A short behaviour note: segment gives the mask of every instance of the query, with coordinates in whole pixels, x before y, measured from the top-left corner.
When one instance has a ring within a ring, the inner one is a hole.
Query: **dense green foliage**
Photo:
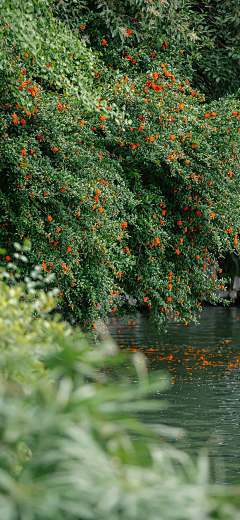
[[[104,58],[108,64],[112,64],[122,68],[121,54],[126,54],[126,48],[138,67],[142,71],[146,63],[144,52],[150,45],[153,51],[182,71],[186,71],[194,88],[203,90],[206,94],[208,100],[216,99],[228,93],[237,93],[239,86],[240,61],[239,14],[239,0],[230,0],[226,1],[218,0],[156,0],[105,0],[77,2],[62,0],[56,0],[52,7],[54,15],[58,17],[74,31],[81,36],[93,47],[100,50],[103,44],[102,39],[106,39]],[[184,55],[184,60],[179,61],[179,52],[180,48]]]
[[[35,295],[34,302],[29,297],[19,303],[19,297],[23,298],[25,287],[21,284],[10,287],[0,280],[0,446],[0,505],[1,515],[4,520],[142,520],[160,518],[167,520],[190,520],[194,518],[227,520],[239,520],[239,487],[210,484],[206,456],[200,456],[196,464],[191,461],[187,454],[169,447],[168,455],[159,442],[160,435],[177,437],[180,431],[154,425],[146,426],[129,416],[129,412],[150,411],[161,407],[160,399],[151,399],[151,395],[167,386],[165,378],[147,380],[145,368],[136,354],[134,361],[138,383],[131,383],[122,376],[120,385],[112,384],[99,368],[118,361],[117,350],[111,339],[91,349],[85,336],[77,329],[73,331],[69,324],[50,319],[46,311],[40,321],[33,317],[34,312],[43,305],[49,310],[54,304],[53,297],[35,289],[34,281],[28,283]]]
[[[106,39],[98,32],[96,7],[86,6],[91,26],[102,52],[89,47],[66,23],[60,11],[54,19],[46,3],[23,3],[19,0],[2,2],[4,23],[1,29],[1,100],[0,211],[1,217],[0,242],[7,249],[6,263],[13,257],[14,243],[22,238],[30,238],[32,246],[25,274],[34,265],[41,264],[46,277],[49,272],[55,274],[63,311],[86,329],[94,328],[99,318],[106,319],[107,312],[112,311],[123,317],[134,309],[128,303],[127,294],[136,298],[138,308],[144,305],[149,307],[151,320],[159,327],[164,325],[174,316],[184,322],[195,321],[202,298],[216,303],[216,290],[224,285],[224,280],[209,279],[206,274],[209,263],[217,266],[218,258],[226,252],[239,254],[238,235],[240,227],[239,193],[239,101],[233,94],[206,103],[204,94],[194,89],[182,69],[185,63],[194,82],[193,59],[187,60],[187,51],[179,49],[178,37],[163,48],[139,38],[136,58],[126,48],[121,58],[121,38],[110,31]],[[159,38],[160,30],[156,29],[152,36]],[[84,16],[84,8],[76,12]]]
[[[105,320],[109,310],[123,316],[136,311],[129,303],[127,294],[136,298],[137,307],[148,306],[150,319],[159,327],[164,326],[174,317],[183,322],[196,321],[202,298],[217,302],[216,290],[224,286],[224,279],[207,276],[208,265],[217,265],[224,252],[239,255],[238,237],[240,228],[239,199],[239,108],[237,75],[239,71],[238,17],[237,2],[143,1],[63,2],[0,0],[1,17],[0,88],[0,246],[5,248],[5,262],[0,281],[0,511],[4,520],[145,520],[240,519],[238,503],[239,489],[210,484],[206,458],[200,457],[196,466],[186,455],[169,448],[167,456],[158,440],[163,431],[161,426],[146,426],[129,416],[129,412],[151,411],[161,406],[160,399],[151,399],[151,395],[164,388],[165,378],[149,381],[137,355],[133,358],[138,384],[122,379],[122,384],[112,384],[100,368],[118,361],[117,350],[112,341],[91,345],[83,333],[48,315],[57,304],[55,285],[64,315],[88,330],[98,331],[99,318]],[[18,243],[27,238],[31,244],[26,259]],[[164,429],[164,434],[175,437],[179,432]],[[14,265],[19,259],[25,261],[20,270]]]

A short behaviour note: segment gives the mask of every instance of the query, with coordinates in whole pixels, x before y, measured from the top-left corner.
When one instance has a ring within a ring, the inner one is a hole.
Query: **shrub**
[[[95,1],[86,1],[77,8],[75,2],[63,0],[57,0],[51,7],[55,16],[59,18],[90,46],[102,53],[105,63],[119,69],[123,72],[129,62],[143,72],[148,70],[150,52],[158,56],[166,63],[171,63],[172,67],[181,71],[182,75],[188,76],[194,89],[204,91],[208,100],[217,99],[231,93],[238,95],[239,83],[239,41],[238,37],[239,23],[238,0],[232,0],[228,2],[187,0],[151,1],[139,2],[135,0],[127,1],[117,0]]]
[[[9,52],[3,61],[6,71],[1,77],[2,100],[1,121],[0,241],[12,257],[15,239],[29,238],[32,246],[25,272],[40,263],[46,278],[49,272],[55,274],[64,315],[74,320],[85,330],[94,329],[99,318],[106,320],[109,310],[122,317],[133,311],[127,299],[128,294],[135,298],[138,310],[143,304],[149,308],[151,321],[163,329],[173,317],[185,323],[196,321],[202,298],[214,303],[218,302],[217,291],[225,285],[224,279],[213,277],[210,281],[205,273],[207,264],[216,265],[225,252],[240,254],[238,238],[240,226],[239,201],[239,102],[233,95],[207,105],[203,93],[194,91],[187,78],[161,61],[161,56],[149,49],[145,74],[132,61],[127,75],[107,67],[91,49],[86,50],[76,36],[43,10],[39,20],[36,5],[32,13],[34,33],[40,46],[39,55],[35,58],[36,51],[32,43],[25,49],[26,40],[16,37],[16,11],[5,14],[10,23],[3,31],[5,45]],[[64,52],[63,58],[57,45],[58,60],[53,52],[57,36]],[[74,75],[74,67],[81,71],[80,79]],[[23,12],[23,18],[28,24],[28,13]],[[89,91],[89,104],[86,100],[87,86]],[[85,78],[81,89],[81,75]]]
[[[240,517],[238,505],[239,488],[210,484],[208,478],[207,459],[200,456],[197,467],[186,454],[169,448],[169,455],[163,450],[158,440],[162,430],[161,426],[146,426],[131,417],[128,412],[156,409],[161,405],[161,401],[149,399],[151,394],[162,389],[164,384],[157,379],[147,382],[146,373],[137,356],[134,361],[138,376],[138,384],[131,385],[128,380],[119,385],[110,382],[99,369],[101,365],[117,362],[116,348],[112,342],[107,342],[91,349],[85,336],[78,330],[74,331],[69,325],[50,320],[47,316],[38,321],[32,315],[33,303],[19,302],[22,287],[18,285],[10,288],[0,281],[1,304],[0,321],[1,332],[0,339],[0,392],[1,396],[0,419],[0,441],[1,445],[0,466],[0,507],[3,520],[82,520],[93,519],[124,520],[165,518],[163,520],[190,520],[197,517],[207,520],[214,518],[236,520]],[[37,300],[52,305],[51,297],[40,291]]]

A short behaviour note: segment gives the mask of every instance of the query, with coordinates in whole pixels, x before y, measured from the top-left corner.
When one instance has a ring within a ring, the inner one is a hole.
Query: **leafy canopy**
[[[146,305],[151,319],[159,327],[163,327],[174,317],[183,322],[196,321],[202,297],[216,304],[218,290],[224,287],[224,280],[208,274],[208,265],[218,266],[218,260],[227,251],[239,254],[238,235],[240,227],[239,201],[239,101],[232,95],[207,104],[203,94],[192,87],[189,79],[169,63],[162,61],[162,55],[151,48],[141,50],[147,59],[143,72],[128,53],[121,58],[127,69],[123,71],[106,65],[97,52],[86,48],[73,33],[46,11],[40,11],[39,3],[31,12],[34,22],[32,26],[42,44],[37,57],[31,44],[19,42],[15,23],[17,8],[6,12],[10,22],[4,29],[4,44],[8,51],[1,79],[1,196],[0,200],[1,222],[1,243],[7,250],[6,263],[13,254],[15,240],[30,238],[32,247],[25,273],[36,264],[41,265],[45,276],[54,273],[64,314],[87,330],[94,329],[99,318],[105,319],[109,310],[124,316]],[[130,305],[127,294],[136,299],[136,309]],[[22,17],[29,17],[22,5]],[[108,42],[102,44],[107,56]],[[72,73],[77,68],[81,75]],[[80,89],[81,77],[85,80]]]

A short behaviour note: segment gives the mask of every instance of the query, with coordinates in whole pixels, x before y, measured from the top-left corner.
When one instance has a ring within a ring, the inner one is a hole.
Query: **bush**
[[[100,54],[86,47],[73,33],[46,11],[44,5],[33,3],[31,14],[22,9],[22,24],[31,24],[34,36],[27,45],[21,30],[18,38],[17,24],[19,0],[14,0],[13,9],[6,9],[6,27],[2,27],[3,44],[7,51],[3,56],[0,86],[3,104],[0,111],[0,122],[2,131],[0,159],[0,242],[8,252],[6,263],[13,257],[15,239],[28,238],[32,244],[25,275],[35,264],[41,264],[45,277],[50,273],[55,273],[64,316],[74,320],[85,330],[94,329],[99,318],[106,320],[108,311],[116,312],[119,317],[125,317],[134,310],[129,304],[127,294],[136,299],[137,310],[145,305],[150,312],[150,319],[159,328],[164,328],[173,317],[184,323],[197,322],[202,298],[214,303],[218,302],[217,291],[225,286],[222,277],[209,279],[206,275],[207,264],[218,266],[218,259],[227,252],[239,254],[238,240],[240,225],[239,202],[239,101],[232,95],[207,105],[203,93],[194,90],[186,76],[162,61],[161,53],[144,47],[142,55],[145,64],[142,68],[125,54],[126,70],[112,70],[111,63],[102,61]]]
[[[51,7],[55,16],[59,18],[90,46],[102,52],[105,63],[119,69],[124,72],[127,60],[135,64],[139,71],[144,72],[148,71],[149,51],[156,53],[166,63],[171,63],[173,69],[178,69],[184,75],[188,76],[194,89],[204,91],[209,101],[220,98],[230,93],[238,95],[239,84],[238,80],[239,74],[239,9],[238,0],[223,2],[208,0],[190,0],[148,1],[140,2],[136,0],[110,0],[93,2],[89,0],[78,6],[74,2],[67,0],[57,0]]]
[[[150,398],[151,394],[162,389],[167,384],[157,378],[147,382],[146,373],[136,354],[134,361],[139,383],[133,385],[127,380],[116,386],[100,370],[101,366],[118,362],[116,348],[111,340],[91,348],[85,335],[69,326],[47,316],[37,320],[33,316],[36,301],[50,308],[53,304],[52,297],[41,291],[35,292],[38,299],[30,303],[18,301],[23,288],[17,285],[10,288],[0,281],[0,392],[1,396],[0,419],[0,507],[3,520],[85,520],[90,519],[125,520],[162,518],[166,520],[191,520],[198,517],[207,520],[212,518],[235,520],[240,518],[238,505],[239,488],[209,484],[207,458],[200,457],[196,466],[186,454],[169,447],[168,456],[157,439],[164,427],[153,425],[146,426],[131,417],[131,412],[161,408],[161,401]],[[177,436],[178,431],[165,428],[164,434]]]

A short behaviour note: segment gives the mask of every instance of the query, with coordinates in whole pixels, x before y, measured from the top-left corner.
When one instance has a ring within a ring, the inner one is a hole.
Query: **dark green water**
[[[182,438],[172,440],[178,448],[185,450],[195,456],[201,450],[206,451],[210,460],[212,478],[217,482],[231,483],[240,480],[240,317],[240,308],[203,307],[200,326],[187,326],[174,324],[170,326],[167,334],[159,334],[147,319],[141,315],[134,325],[132,319],[127,325],[113,317],[109,317],[108,330],[122,350],[132,356],[132,352],[141,352],[148,365],[148,371],[154,370],[154,374],[161,377],[162,369],[169,374],[171,383],[169,389],[156,396],[167,400],[169,408],[143,416],[143,420],[182,428],[185,432]],[[121,370],[131,379],[131,368],[126,361],[121,365]],[[120,367],[111,369],[116,373]],[[170,440],[162,438],[164,444]]]

